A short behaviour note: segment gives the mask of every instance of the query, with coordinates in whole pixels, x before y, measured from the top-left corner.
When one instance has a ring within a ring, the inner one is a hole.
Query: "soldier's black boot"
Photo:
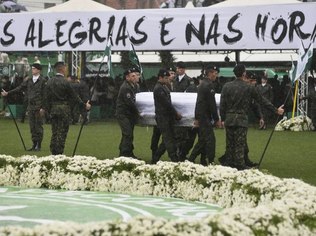
[[[37,142],[33,142],[33,146],[29,149],[26,151],[34,151],[37,145]]]
[[[188,161],[189,161],[193,163],[195,163],[195,161],[196,157],[192,155],[190,155],[189,159],[188,157]]]
[[[255,163],[250,160],[247,154],[245,154],[244,157],[245,165],[249,167],[255,168],[258,167],[258,163]]]
[[[39,142],[41,141],[37,142],[36,147],[35,145],[34,151],[41,151],[41,142]]]

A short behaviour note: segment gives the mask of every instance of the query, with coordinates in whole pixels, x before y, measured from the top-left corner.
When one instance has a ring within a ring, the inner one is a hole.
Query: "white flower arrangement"
[[[99,160],[93,157],[79,156],[71,157],[61,156],[49,156],[41,158],[34,156],[23,156],[19,158],[4,155],[0,155],[0,186],[12,185],[24,187],[43,187],[53,189],[102,191],[143,195],[150,195],[164,197],[174,197],[189,200],[217,204],[225,209],[218,213],[199,220],[171,220],[141,216],[134,218],[127,222],[117,221],[94,222],[83,224],[69,222],[39,225],[32,228],[26,228],[15,226],[0,227],[0,235],[141,235],[254,235],[316,235],[316,188],[297,179],[283,179],[265,174],[257,170],[238,171],[232,168],[215,165],[205,167],[188,162],[181,163],[159,162],[155,165],[149,165],[141,161],[123,157],[110,160]]]
[[[288,119],[285,117],[277,123],[276,128],[275,126],[275,131],[283,131],[287,130],[294,131],[306,131],[313,130],[314,128],[312,121],[309,117],[300,115],[293,118]]]

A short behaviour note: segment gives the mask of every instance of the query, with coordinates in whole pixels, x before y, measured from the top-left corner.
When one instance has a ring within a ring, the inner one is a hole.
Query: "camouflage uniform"
[[[30,78],[25,81],[19,86],[12,90],[7,93],[11,94],[16,92],[25,91],[27,95],[28,108],[29,122],[33,145],[33,150],[37,146],[38,149],[40,149],[43,138],[43,120],[40,115],[39,111],[42,107],[46,82],[46,80],[40,75],[36,82],[34,83],[32,78]]]
[[[50,152],[54,155],[62,154],[64,150],[65,144],[66,139],[69,128],[69,124],[71,119],[71,111],[70,104],[79,103],[83,108],[85,105],[71,87],[69,82],[65,79],[64,75],[60,74],[56,74],[56,76],[48,80],[46,88],[44,103],[44,109],[50,114],[51,120],[52,130],[52,134],[50,146]]]
[[[162,138],[162,144],[160,144],[154,156],[153,155],[152,163],[156,163],[165,150],[167,148],[168,155],[171,160],[175,162],[179,160],[176,153],[176,146],[174,136],[175,135],[174,130],[175,119],[177,113],[171,102],[170,92],[167,86],[159,82],[158,81],[156,85],[155,85],[153,93],[154,97],[155,110],[157,126],[161,132]]]
[[[75,102],[74,104],[70,104],[71,110],[71,120],[72,124],[76,124],[79,120],[80,114],[79,104]],[[68,82],[70,82],[70,85],[76,94],[76,95],[80,97],[80,84],[79,80],[72,80]]]
[[[223,88],[221,95],[220,110],[221,119],[225,122],[226,136],[226,151],[227,157],[233,167],[237,167],[239,169],[243,169],[245,166],[244,156],[246,145],[246,139],[248,127],[248,112],[252,102],[254,100],[266,108],[275,113],[277,112],[277,108],[274,107],[268,100],[264,98],[260,95],[255,87],[250,85],[244,81],[240,78],[238,78],[233,81],[226,83]]]
[[[201,164],[206,165],[205,159],[209,160],[209,164],[214,161],[215,155],[215,149],[216,141],[212,125],[212,120],[216,123],[219,119],[217,112],[216,102],[215,97],[215,90],[212,82],[208,79],[204,79],[198,88],[198,92],[195,110],[195,118],[199,123],[199,136],[198,143],[194,147],[191,153],[189,160],[193,162],[197,155],[202,154]]]
[[[134,137],[133,134],[135,125],[139,117],[139,113],[135,103],[136,101],[135,95],[139,90],[138,85],[134,85],[125,80],[121,86],[119,92],[116,103],[116,117],[121,128],[122,136],[119,147],[120,152],[118,156],[135,157],[133,150],[134,149],[133,142]]]

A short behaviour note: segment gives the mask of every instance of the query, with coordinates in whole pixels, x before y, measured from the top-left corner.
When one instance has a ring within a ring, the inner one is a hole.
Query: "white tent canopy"
[[[54,12],[78,12],[83,11],[81,12],[94,11],[112,11],[117,10],[103,4],[101,4],[91,0],[70,0],[66,2],[44,10],[38,11],[41,12],[47,12],[45,13]]]
[[[241,0],[243,1],[237,0],[227,0],[210,6],[208,7],[227,7],[240,6],[244,6],[263,5],[267,5],[284,4],[289,4],[302,3],[301,1],[295,0]]]

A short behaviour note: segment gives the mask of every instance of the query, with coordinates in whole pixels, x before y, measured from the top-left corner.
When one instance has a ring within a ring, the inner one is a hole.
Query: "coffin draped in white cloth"
[[[182,114],[182,118],[179,122],[178,120],[175,125],[180,126],[192,126],[194,121],[195,106],[197,95],[197,93],[183,93],[171,92],[171,100],[173,105],[178,112]],[[138,122],[139,125],[149,125],[151,126],[156,125],[155,116],[155,111],[153,93],[151,92],[136,93],[136,105],[140,113],[141,117]],[[219,107],[220,99],[220,93],[215,95],[217,107]]]

